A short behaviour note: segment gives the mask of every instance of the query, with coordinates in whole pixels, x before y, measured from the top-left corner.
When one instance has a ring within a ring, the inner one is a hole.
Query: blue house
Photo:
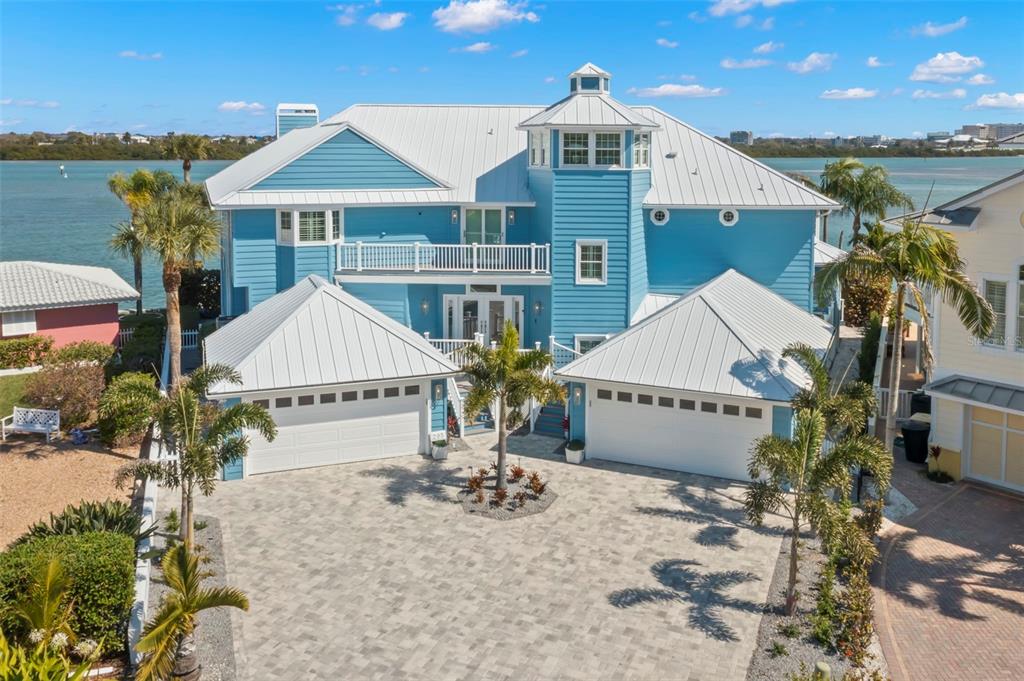
[[[628,106],[612,98],[612,75],[589,63],[569,75],[567,97],[548,106],[434,105],[354,105],[322,122],[314,105],[290,104],[278,109],[278,139],[205,181],[211,205],[225,216],[222,270],[222,313],[235,318],[312,274],[323,278],[427,339],[446,355],[468,342],[495,339],[508,319],[519,329],[522,345],[550,348],[561,366],[731,269],[801,311],[812,313],[815,238],[819,217],[838,206],[829,199],[656,108]],[[584,413],[573,419],[573,435],[584,438]]]

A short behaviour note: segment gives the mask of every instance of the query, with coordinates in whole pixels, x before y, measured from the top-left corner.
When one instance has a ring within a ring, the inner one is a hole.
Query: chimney
[[[319,110],[315,104],[280,103],[276,108],[276,136],[279,138],[293,129],[311,127],[319,124]]]

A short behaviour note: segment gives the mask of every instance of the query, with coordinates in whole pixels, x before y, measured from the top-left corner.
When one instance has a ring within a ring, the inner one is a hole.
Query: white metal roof
[[[814,243],[814,265],[817,267],[839,259],[847,253],[844,250],[825,241],[815,238]]]
[[[557,128],[621,127],[651,129],[659,127],[655,122],[604,93],[581,93],[577,92],[554,104],[543,111],[521,122],[518,127],[525,128],[545,126]]]
[[[789,401],[797,390],[807,384],[809,377],[799,364],[782,357],[783,349],[800,341],[824,354],[833,335],[830,325],[731,268],[638,324],[627,329],[555,372],[561,378],[601,381],[776,401]]]
[[[839,204],[780,172],[775,170],[704,133],[653,107],[633,107],[639,112],[661,126],[661,130],[651,136],[652,186],[645,199],[645,206],[676,207],[699,207],[814,208],[831,209],[838,208]]]
[[[236,369],[242,376],[242,385],[221,384],[209,390],[211,395],[412,378],[453,374],[459,370],[422,337],[336,286],[315,275],[310,275],[292,287],[258,304],[250,311],[208,336],[204,342],[206,364],[223,363]]]
[[[649,293],[643,299],[631,318],[630,326],[634,325],[670,304],[678,300],[680,296],[676,295]]]
[[[572,73],[569,77],[578,76],[594,76],[611,77],[610,73],[602,69],[591,62],[587,62]]]
[[[82,306],[133,300],[139,298],[139,293],[112,270],[108,268],[33,261],[0,262],[0,311],[12,311]]]

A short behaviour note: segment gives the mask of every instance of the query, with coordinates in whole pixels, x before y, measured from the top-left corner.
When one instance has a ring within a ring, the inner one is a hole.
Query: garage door
[[[749,480],[746,470],[750,447],[754,439],[771,432],[771,413],[769,405],[738,402],[718,399],[686,399],[639,390],[623,390],[590,386],[586,449],[588,457],[740,480]]]
[[[978,407],[968,407],[970,426],[970,476],[983,481],[1006,486],[1019,491],[1024,491],[1024,416]]]
[[[271,398],[268,407],[279,429],[274,442],[268,442],[257,433],[250,433],[251,445],[245,464],[249,475],[413,454],[421,450],[421,415],[424,397],[419,395],[419,385],[396,388],[383,388]]]

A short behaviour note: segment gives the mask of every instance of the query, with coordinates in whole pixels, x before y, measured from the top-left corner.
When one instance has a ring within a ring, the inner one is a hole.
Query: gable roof
[[[644,319],[679,299],[680,295],[649,293],[644,296],[630,320],[630,326],[635,325]]]
[[[847,252],[834,245],[822,240],[815,238],[814,243],[814,265],[817,267],[837,260],[843,257]]]
[[[0,262],[0,312],[84,306],[139,299],[139,293],[112,270],[108,268],[33,261]]]
[[[1023,169],[926,211],[917,211],[888,218],[882,221],[887,227],[899,228],[905,220],[916,220],[933,226],[956,231],[972,229],[975,220],[982,210],[977,203],[988,197],[1013,187],[1024,182],[1024,169]]]
[[[591,62],[587,62],[570,74],[570,77],[577,76],[594,76],[609,77],[612,75]]]
[[[519,123],[520,128],[527,128],[545,126],[560,128],[580,127],[587,128],[604,126],[652,129],[659,128],[658,124],[624,104],[603,93],[574,93],[535,115]]]
[[[794,343],[803,342],[823,354],[831,341],[832,326],[734,270],[730,269],[637,324],[627,329],[556,371],[560,378],[593,380],[776,401],[787,401],[810,380],[805,370],[798,363],[782,358],[783,349]]]
[[[222,363],[235,369],[243,376],[241,385],[220,384],[211,388],[210,395],[217,395],[329,385],[450,375],[459,369],[422,337],[317,275],[309,275],[294,286],[258,304],[250,311],[210,335],[204,340],[205,360],[207,364]]]

